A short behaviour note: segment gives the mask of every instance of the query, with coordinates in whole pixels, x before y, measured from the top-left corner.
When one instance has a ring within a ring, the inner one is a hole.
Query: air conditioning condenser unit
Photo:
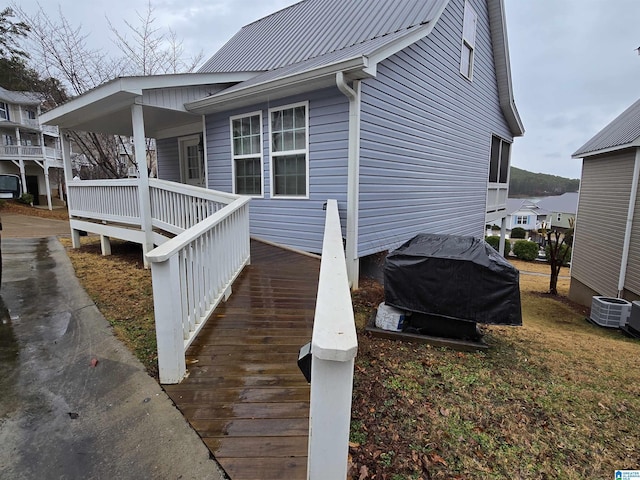
[[[600,296],[593,296],[592,300],[591,309],[590,320],[600,326],[611,328],[619,328],[626,325],[631,311],[631,303],[624,299]]]
[[[621,327],[625,332],[634,337],[640,338],[640,301],[633,301],[632,304],[630,314],[627,322],[625,326]]]

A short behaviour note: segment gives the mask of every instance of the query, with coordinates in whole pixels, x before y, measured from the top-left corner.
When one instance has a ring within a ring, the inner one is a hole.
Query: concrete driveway
[[[0,478],[15,479],[113,479],[220,479],[224,477],[208,450],[154,379],[148,376],[140,363],[113,335],[111,328],[79,284],[63,248],[55,238],[8,238],[18,234],[43,236],[40,226],[45,225],[47,233],[65,230],[58,222],[30,217],[26,219],[3,215],[2,249],[3,275],[0,291]]]

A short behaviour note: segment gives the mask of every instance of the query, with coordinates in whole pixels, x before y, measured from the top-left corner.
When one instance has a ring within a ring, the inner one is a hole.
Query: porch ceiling
[[[131,136],[133,133],[131,107],[139,97],[139,94],[125,91],[119,91],[95,101],[78,107],[55,118],[55,122],[61,129],[78,130],[101,133]],[[185,112],[153,106],[143,105],[145,132],[146,137],[153,137],[157,131],[174,127],[178,127],[200,121],[201,116]]]
[[[115,79],[87,92],[52,110],[41,115],[40,119],[42,124],[55,125],[62,129],[131,136],[133,133],[131,107],[137,103],[143,105],[145,136],[154,138],[157,132],[171,128],[176,128],[200,122],[201,118],[199,114],[187,112],[181,105],[166,106],[143,104],[143,91],[157,89],[169,89],[219,84],[232,84],[250,79],[256,73],[246,72],[229,74],[183,74],[140,77],[126,77]]]

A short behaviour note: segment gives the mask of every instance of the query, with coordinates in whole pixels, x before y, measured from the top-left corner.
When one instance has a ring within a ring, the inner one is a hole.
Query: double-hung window
[[[271,195],[275,197],[288,197],[307,198],[309,185],[308,138],[308,102],[276,108],[269,110],[270,126],[271,168],[272,182]]]
[[[231,129],[233,158],[234,193],[244,195],[263,196],[262,163],[262,116],[261,111],[240,116],[231,117]]]
[[[472,81],[474,58],[476,35],[477,19],[478,19],[477,15],[473,8],[467,0],[464,7],[463,28],[461,54],[460,73],[468,79]]]

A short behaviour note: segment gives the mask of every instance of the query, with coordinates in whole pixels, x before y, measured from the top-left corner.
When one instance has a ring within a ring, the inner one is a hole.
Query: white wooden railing
[[[217,305],[231,294],[231,284],[250,260],[249,227],[249,197],[237,197],[234,201],[220,209],[205,219],[148,253],[146,258],[151,264],[160,382],[164,384],[181,382],[186,372],[184,352],[195,337]]]
[[[489,183],[487,191],[487,205],[486,209],[487,213],[492,212],[498,211],[505,210],[507,205],[508,189],[508,183]]]
[[[354,361],[357,351],[357,340],[339,216],[336,200],[328,200],[325,229],[311,348],[311,400],[307,478],[312,480],[335,479],[345,479],[347,474],[348,448],[353,382]]]
[[[154,227],[176,234],[194,226],[237,199],[237,196],[215,191],[157,179],[149,179],[151,201],[152,223]]]
[[[160,381],[165,384],[178,383],[185,375],[185,351],[216,306],[231,294],[231,284],[250,260],[249,225],[249,198],[156,179],[149,179],[149,193],[151,201],[151,226],[163,232],[154,232],[154,243],[161,245],[147,253],[146,259],[151,265]],[[84,230],[101,235],[103,254],[110,252],[108,237],[112,236],[142,243],[146,240],[141,231],[143,223],[140,213],[139,179],[68,181],[68,193],[70,221],[75,243],[79,246],[78,230]]]
[[[68,191],[69,213],[71,217],[79,217],[102,221],[108,221],[140,226],[141,222],[138,195],[138,179],[118,179],[116,180],[78,180],[68,182]]]
[[[53,147],[34,146],[12,145],[2,145],[0,148],[0,158],[8,158],[15,159],[22,158],[30,160],[40,160],[44,159],[61,160],[62,156],[61,150]]]

